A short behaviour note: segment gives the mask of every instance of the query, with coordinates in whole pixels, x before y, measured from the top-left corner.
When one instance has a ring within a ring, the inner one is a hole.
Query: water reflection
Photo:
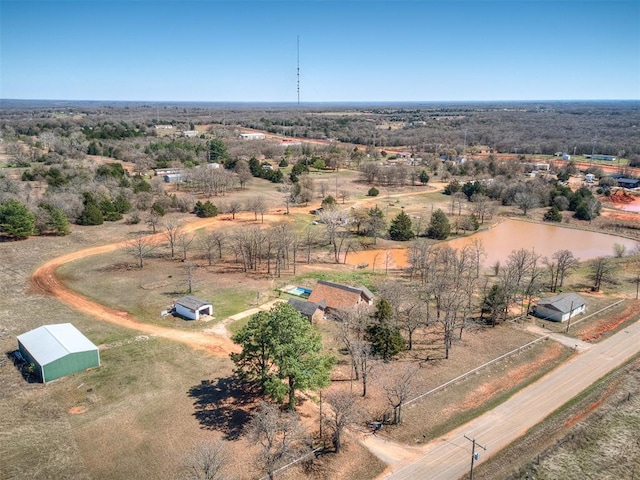
[[[445,243],[455,248],[462,248],[477,239],[482,241],[486,254],[483,264],[486,268],[493,265],[498,261],[504,265],[513,250],[524,249],[534,249],[536,253],[549,258],[557,251],[563,249],[569,250],[581,261],[614,254],[613,246],[617,243],[625,246],[628,253],[636,249],[636,241],[613,235],[568,228],[550,224],[540,224],[510,219],[506,219],[493,228],[467,237],[451,240]],[[350,253],[347,258],[347,263],[368,270],[383,271],[387,268],[403,268],[407,266],[407,249],[393,249],[391,250],[368,250]]]
[[[540,224],[510,219],[506,219],[493,228],[471,236],[452,240],[446,243],[455,248],[462,248],[477,238],[483,242],[487,255],[484,262],[485,267],[492,265],[499,261],[504,264],[511,252],[520,249],[534,250],[539,254],[550,258],[556,251],[563,249],[570,250],[576,258],[582,261],[602,256],[612,256],[614,243],[625,245],[627,251],[635,250],[636,241],[602,233],[579,230],[548,224]]]

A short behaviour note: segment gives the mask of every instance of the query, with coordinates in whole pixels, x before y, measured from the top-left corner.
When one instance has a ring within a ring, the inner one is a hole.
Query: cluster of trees
[[[254,117],[238,112],[225,112],[225,116],[252,128],[265,129],[274,133],[311,138],[334,138],[344,142],[362,145],[391,146],[409,146],[418,157],[430,152],[438,156],[452,150],[458,154],[474,149],[476,145],[485,145],[500,153],[549,154],[564,152],[575,154],[589,154],[595,149],[604,154],[619,155],[623,152],[630,156],[640,154],[640,142],[635,141],[632,126],[640,120],[640,109],[633,103],[617,102],[563,103],[474,105],[414,107],[390,107],[369,109],[361,115],[352,115],[352,109],[344,115],[323,116],[313,112],[305,113],[280,110],[255,112]],[[403,123],[403,128],[396,129],[382,128],[390,122]],[[595,141],[593,134],[596,130],[599,136]]]
[[[489,181],[475,180],[468,181],[463,184],[456,180],[451,180],[442,192],[452,197],[451,206],[451,214],[457,208],[459,213],[465,200],[472,204],[472,212],[480,223],[484,222],[485,217],[490,217],[494,213],[497,203],[516,206],[525,216],[532,209],[540,207],[552,207],[553,211],[553,218],[557,218],[560,211],[573,211],[575,218],[583,220],[591,220],[599,215],[601,207],[600,203],[588,187],[582,187],[573,193],[570,187],[563,185],[554,179],[546,179],[538,178],[527,181],[510,180],[502,176]],[[548,220],[552,220],[550,212]]]

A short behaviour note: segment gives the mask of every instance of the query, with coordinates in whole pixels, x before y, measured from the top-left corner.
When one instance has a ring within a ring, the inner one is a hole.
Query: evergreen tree
[[[498,284],[494,284],[491,288],[483,301],[481,313],[483,316],[487,313],[489,323],[495,326],[500,316],[506,313],[506,311],[508,304],[507,294],[504,288]]]
[[[218,211],[217,207],[208,200],[204,203],[200,202],[202,201],[197,201],[194,208],[194,213],[199,217],[205,218],[214,217],[218,215]]]
[[[371,344],[372,354],[379,356],[386,362],[392,359],[402,351],[406,349],[406,343],[400,332],[399,328],[391,325],[393,314],[392,308],[388,301],[384,299],[380,299],[377,304],[376,310],[373,317],[376,321],[367,327],[365,338]]]
[[[48,227],[57,235],[62,236],[70,234],[70,230],[69,223],[68,219],[66,215],[60,208],[56,207],[50,207],[46,208],[49,213],[50,217]]]
[[[419,177],[420,182],[424,185],[428,183],[430,179],[429,175],[427,174],[426,170],[422,170]]]
[[[10,199],[0,205],[0,231],[4,231],[11,236],[18,239],[24,239],[35,233],[35,216],[30,212],[26,206],[16,199]]]
[[[209,144],[209,162],[224,163],[228,157],[228,153],[226,144],[220,139],[212,139]]]
[[[78,220],[78,225],[100,225],[104,223],[104,217],[100,208],[97,204],[93,203],[88,203],[84,208]]]
[[[561,222],[563,217],[560,211],[556,205],[554,205],[545,213],[543,219],[544,221],[553,222]]]
[[[406,241],[411,239],[415,237],[412,227],[412,223],[410,217],[402,210],[392,221],[389,230],[389,235],[392,240],[401,241]]]
[[[443,240],[449,236],[451,229],[449,221],[445,213],[441,209],[437,209],[431,216],[430,224],[427,231],[427,237],[432,239]]]
[[[373,197],[378,196],[379,192],[379,191],[377,188],[373,187],[371,187],[368,191],[367,195]]]
[[[323,209],[330,210],[334,210],[337,206],[337,202],[335,198],[330,195],[325,198],[322,201],[321,205]]]

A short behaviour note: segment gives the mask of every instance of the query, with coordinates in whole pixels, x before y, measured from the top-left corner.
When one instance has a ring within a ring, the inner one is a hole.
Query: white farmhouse
[[[586,309],[586,302],[582,297],[574,293],[567,293],[540,299],[535,307],[534,314],[538,317],[547,320],[560,322],[564,322],[577,315],[583,313]]]

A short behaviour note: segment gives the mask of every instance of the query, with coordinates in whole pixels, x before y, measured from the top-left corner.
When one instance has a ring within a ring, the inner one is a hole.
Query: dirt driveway
[[[53,296],[65,304],[102,321],[141,332],[145,334],[164,338],[185,344],[195,349],[204,350],[214,355],[225,356],[238,349],[229,338],[208,332],[181,331],[142,322],[126,312],[107,307],[89,299],[65,286],[56,275],[56,269],[62,265],[73,261],[95,255],[111,252],[126,246],[127,242],[122,242],[80,250],[51,260],[37,268],[31,275],[31,286],[40,293]],[[217,219],[202,219],[187,224],[182,228],[186,231],[193,231],[214,223]],[[152,240],[159,242],[163,240],[162,233],[149,236]]]

